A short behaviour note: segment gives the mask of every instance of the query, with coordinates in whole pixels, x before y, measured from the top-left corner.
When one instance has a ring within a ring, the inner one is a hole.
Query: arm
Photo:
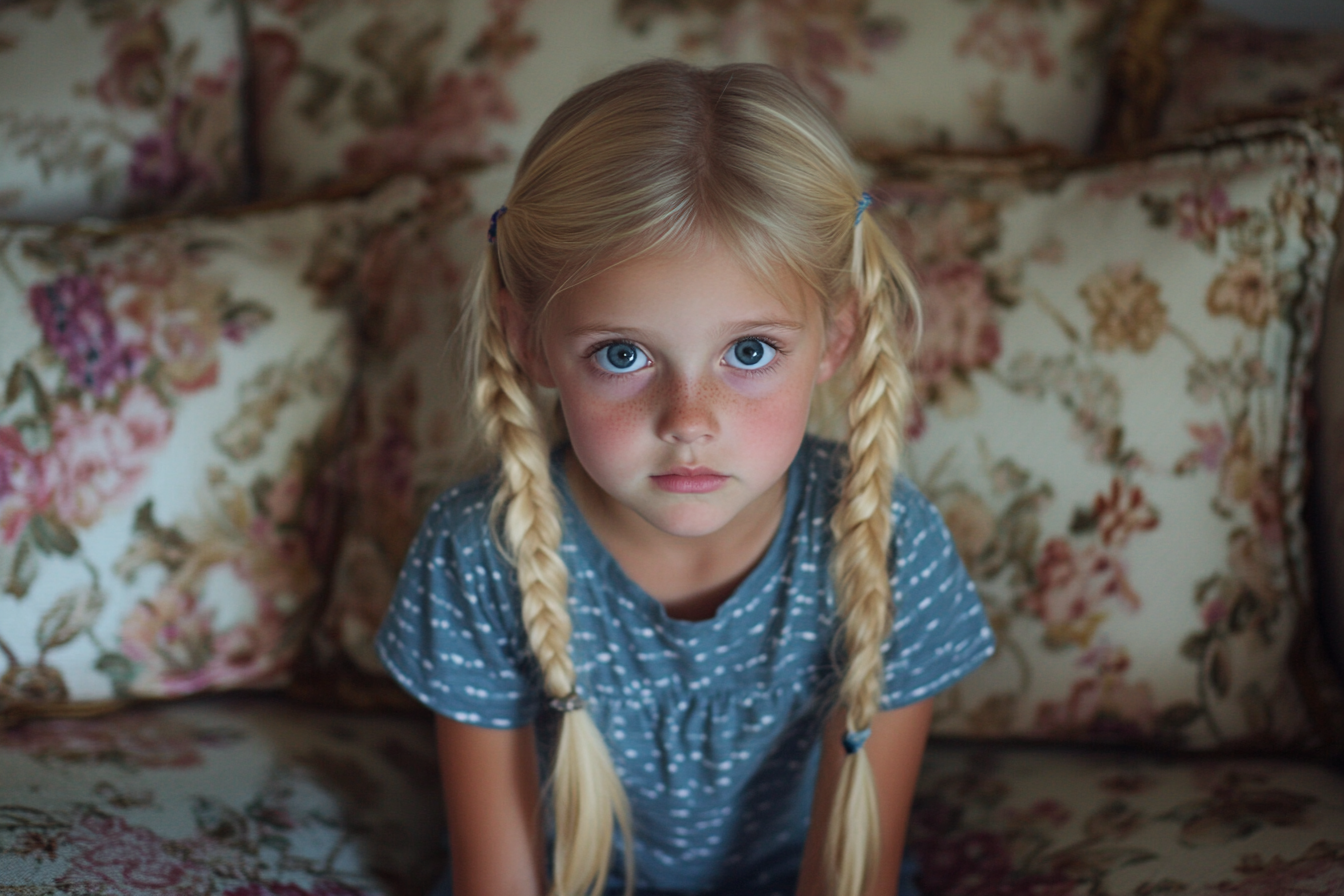
[[[872,766],[878,794],[880,825],[880,865],[866,896],[894,896],[897,892],[899,873],[909,814],[932,715],[932,701],[927,699],[918,703],[879,713],[873,721],[871,736],[864,748]],[[825,895],[823,853],[827,825],[842,762],[846,757],[841,741],[844,730],[844,712],[837,708],[826,722],[819,770],[797,892],[798,896],[821,896]]]
[[[438,715],[436,725],[453,882],[454,896],[541,896],[545,890],[545,850],[540,811],[540,788],[533,726],[503,730],[472,726]]]

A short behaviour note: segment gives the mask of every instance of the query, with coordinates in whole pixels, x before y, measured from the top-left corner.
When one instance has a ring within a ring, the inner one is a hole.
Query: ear
[[[501,288],[496,295],[496,301],[505,337],[511,353],[526,376],[535,383],[545,388],[553,388],[555,383],[544,357],[537,351],[526,317],[515,300],[507,290]]]
[[[819,366],[817,382],[823,383],[836,373],[847,358],[855,333],[857,318],[857,299],[851,295],[837,310],[834,314],[826,335],[826,345]]]

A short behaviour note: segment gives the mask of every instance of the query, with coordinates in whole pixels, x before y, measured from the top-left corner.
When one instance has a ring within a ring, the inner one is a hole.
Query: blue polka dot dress
[[[764,557],[709,620],[670,619],[662,605],[628,578],[591,532],[568,492],[559,451],[551,461],[564,515],[562,553],[570,574],[571,649],[578,674],[578,690],[603,734],[632,804],[638,891],[643,894],[794,894],[820,755],[819,729],[833,704],[839,675],[829,655],[837,624],[835,596],[826,571],[832,542],[828,522],[839,488],[842,448],[809,435],[790,469],[784,516]],[[381,659],[403,688],[436,712],[467,724],[512,729],[535,723],[544,781],[554,743],[558,714],[545,707],[539,668],[528,648],[513,571],[489,535],[493,481],[486,476],[447,491],[432,505],[410,551],[377,642]],[[951,685],[990,656],[995,643],[978,598],[937,511],[907,480],[898,479],[892,498],[895,626],[885,648],[883,711],[917,702]],[[618,893],[624,880],[618,843],[608,889]]]

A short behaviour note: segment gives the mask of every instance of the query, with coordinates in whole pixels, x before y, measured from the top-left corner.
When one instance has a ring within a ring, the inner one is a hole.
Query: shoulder
[[[449,487],[442,491],[425,512],[425,525],[436,524],[451,531],[460,528],[470,530],[477,525],[488,525],[491,507],[497,482],[497,473],[491,472]]]
[[[536,707],[534,662],[529,651],[514,575],[491,535],[490,511],[493,489],[489,478],[473,480],[446,490],[431,504],[404,563],[376,641],[379,659],[403,688],[437,712],[461,722],[499,728],[517,727],[531,721]]]
[[[986,660],[995,650],[995,637],[978,592],[959,555],[950,532],[938,508],[907,479],[900,476],[894,486],[892,504],[892,545],[889,569],[896,614],[888,651],[889,662],[885,691],[879,708],[889,709],[929,697],[952,685]]]
[[[416,536],[407,555],[407,564],[411,565],[429,555],[443,557],[447,554],[457,554],[464,548],[470,553],[474,546],[485,547],[491,543],[491,509],[495,487],[494,474],[486,474],[446,488],[426,509]]]
[[[460,624],[492,623],[498,629],[511,629],[516,602],[510,566],[502,553],[492,530],[491,511],[495,481],[488,474],[448,488],[436,498],[426,511],[418,531],[406,555],[396,584],[393,612],[419,614],[427,619],[448,614]]]
[[[954,583],[957,589],[974,590],[958,553],[950,532],[938,508],[903,474],[894,483],[891,507],[892,521],[892,568],[894,579],[908,590],[917,592],[930,588],[946,589]]]
[[[891,510],[894,528],[899,532],[914,533],[925,530],[934,530],[933,534],[942,535],[950,541],[942,515],[934,503],[923,494],[915,484],[903,474],[898,474],[893,484]]]
[[[891,526],[889,560],[894,583],[920,590],[922,585],[955,581],[958,587],[971,587],[944,520],[938,509],[906,475],[899,474],[894,477],[889,507]],[[829,520],[839,499],[841,484],[847,464],[847,449],[843,444],[808,435],[798,455],[806,473],[804,488],[814,487],[810,502],[813,521]]]

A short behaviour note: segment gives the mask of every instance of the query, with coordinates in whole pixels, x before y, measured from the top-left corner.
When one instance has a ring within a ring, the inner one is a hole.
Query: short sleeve
[[[947,528],[937,509],[907,480],[901,478],[893,492],[893,555],[891,581],[895,606],[893,633],[883,648],[885,659],[885,685],[879,708],[887,710],[917,702],[944,690],[984,662],[995,650],[995,640],[976,589],[958,555]]]
[[[539,704],[539,674],[527,644],[511,568],[504,561],[489,538],[489,501],[484,489],[451,490],[432,505],[407,555],[388,611],[375,642],[378,655],[395,680],[414,697],[437,713],[461,722],[489,728],[517,728],[534,722]]]

